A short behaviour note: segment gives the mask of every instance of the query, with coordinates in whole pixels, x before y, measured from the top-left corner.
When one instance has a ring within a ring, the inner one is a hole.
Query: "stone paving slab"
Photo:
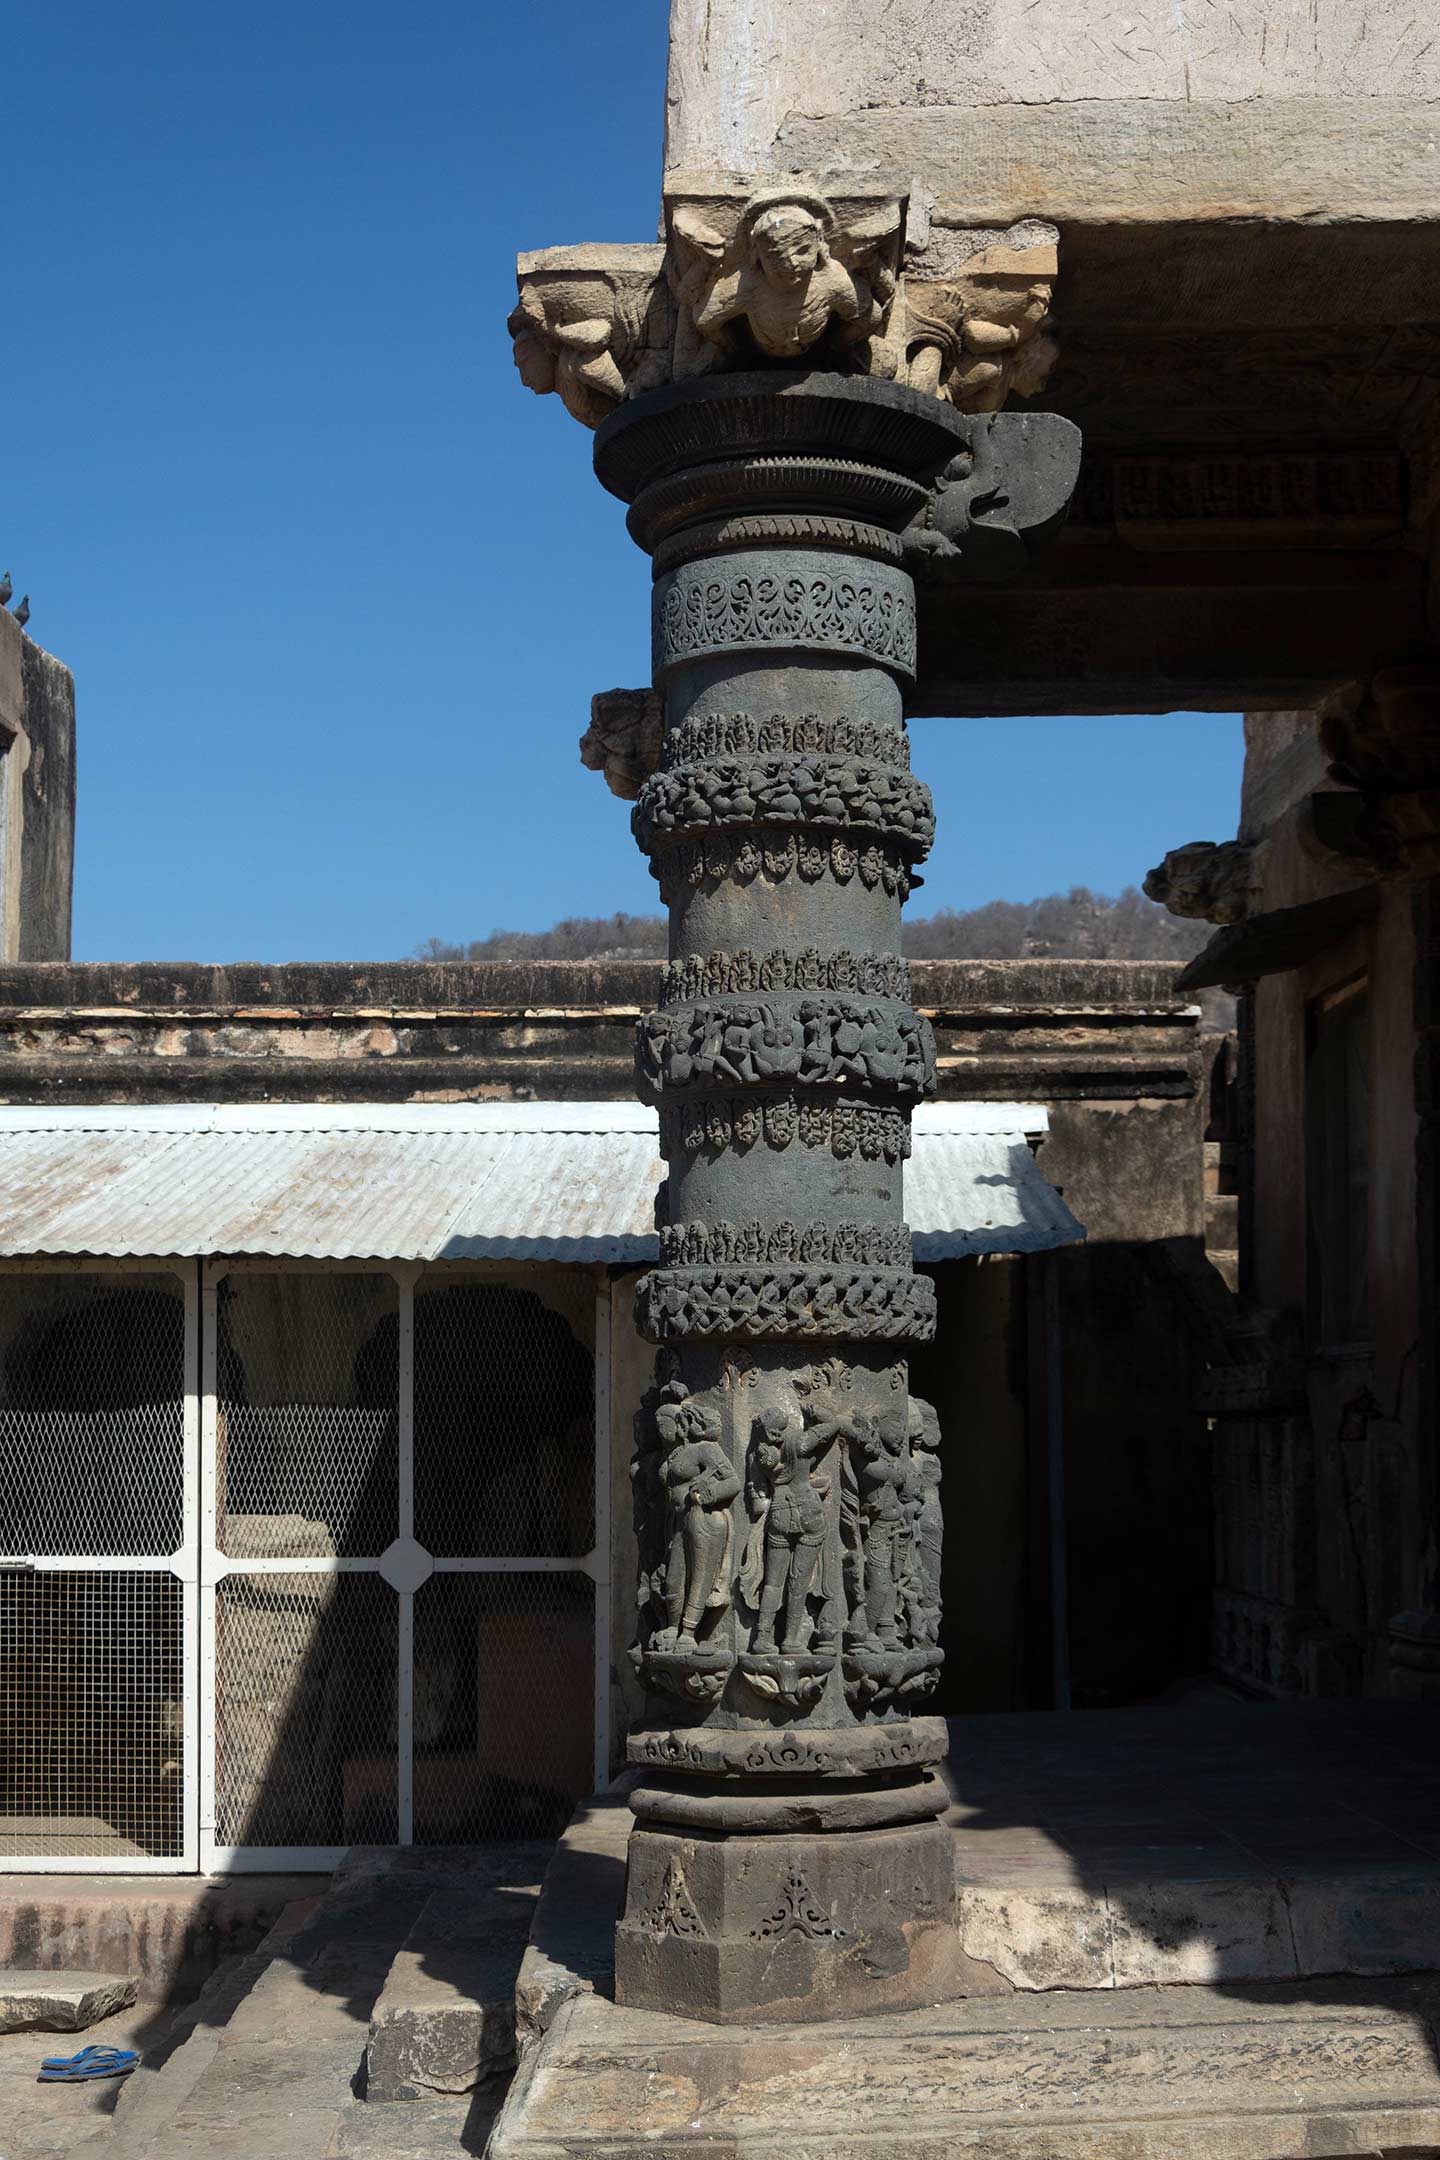
[[[530,2052],[490,2145],[491,2160],[628,2160],[645,2154],[735,2160],[955,2160],[1250,2160],[1367,2154],[1440,2145],[1440,1981],[1257,1990],[1173,1988],[968,2001],[929,2010],[818,2027],[705,2028],[691,2021],[621,2010],[596,1993],[574,1994]]]
[[[111,2116],[132,2080],[108,2080],[91,2084],[39,2084],[36,2076],[42,2056],[75,2053],[82,2044],[142,2050],[161,2036],[164,2014],[144,2005],[126,2009],[89,2029],[82,2040],[60,2040],[48,2033],[13,2033],[0,2038],[0,2154],[7,2160],[58,2160],[96,2141],[86,2160],[108,2160],[112,2142]]]
[[[1440,1710],[1401,1703],[1250,1704],[1235,1702],[1113,1712],[982,1717],[951,1721],[948,1822],[955,1838],[960,1933],[976,1990],[1099,1988],[1278,1980],[1328,1974],[1401,1974],[1440,1967]]]
[[[0,1968],[0,2034],[29,2031],[80,2032],[134,2005],[139,1988],[134,1978],[87,1972],[42,1972]]]

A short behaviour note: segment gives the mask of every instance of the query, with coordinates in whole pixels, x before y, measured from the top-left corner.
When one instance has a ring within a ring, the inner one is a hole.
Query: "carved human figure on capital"
[[[716,228],[692,205],[677,202],[671,212],[672,248],[666,263],[678,309],[675,372],[681,378],[746,356],[793,361],[826,340],[853,355],[869,341],[881,339],[897,284],[903,210],[896,202],[841,229],[831,202],[820,193],[784,186],[755,193],[742,209],[733,235]]]

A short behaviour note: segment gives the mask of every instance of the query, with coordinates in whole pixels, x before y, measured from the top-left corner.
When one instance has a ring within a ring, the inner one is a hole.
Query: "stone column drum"
[[[941,1824],[944,1723],[919,1713],[939,1674],[940,1525],[937,1421],[909,1388],[908,1347],[933,1332],[933,1286],[913,1273],[901,1192],[913,1104],[935,1088],[932,1033],[913,1009],[900,944],[901,907],[934,833],[931,796],[912,774],[901,696],[915,669],[915,606],[899,533],[925,512],[937,476],[969,448],[975,423],[931,396],[870,378],[780,372],[697,377],[624,402],[597,431],[596,473],[629,507],[629,531],[654,560],[654,679],[666,702],[662,765],[644,784],[633,818],[670,914],[670,953],[660,1007],[639,1024],[641,1090],[658,1105],[667,1175],[658,1207],[662,1261],[638,1289],[639,1325],[660,1346],[633,1462],[641,1628],[632,1655],[649,1694],[650,1722],[628,1742],[639,1783],[615,1970],[620,2001],[713,2020],[818,2018],[933,2001],[957,1990],[951,1840]]]

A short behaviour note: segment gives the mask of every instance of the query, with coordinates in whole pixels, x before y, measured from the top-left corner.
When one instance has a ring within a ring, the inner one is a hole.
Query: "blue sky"
[[[600,12],[571,0],[514,10],[477,0],[415,0],[404,12],[366,0],[135,1],[50,0],[7,38],[5,456],[0,501],[0,563],[32,597],[32,634],[76,671],[80,738],[75,948],[77,958],[401,957],[430,934],[459,939],[656,902],[620,806],[575,755],[592,691],[646,674],[648,568],[589,472],[589,438],[552,399],[533,399],[513,374],[504,327],[518,247],[653,233],[661,156],[666,6],[647,0]],[[922,904],[963,906],[1086,883],[1109,891],[1136,880],[1169,844],[1233,832],[1241,758],[1238,718],[919,722],[915,761],[935,789],[942,827]]]

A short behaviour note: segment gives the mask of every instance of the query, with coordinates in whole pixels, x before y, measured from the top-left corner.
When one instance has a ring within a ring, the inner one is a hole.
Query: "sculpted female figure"
[[[815,1650],[833,1649],[837,1644],[839,1583],[829,1578],[835,1572],[833,1555],[825,1568],[830,1479],[812,1474],[812,1463],[841,1435],[854,1437],[854,1422],[842,1415],[822,1416],[808,1409],[800,1418],[779,1405],[764,1412],[759,1421],[760,1435],[753,1448],[754,1465],[768,1492],[756,1490],[751,1504],[763,1524],[763,1580],[756,1586],[753,1572],[743,1581],[751,1596],[759,1587],[759,1617],[751,1649],[758,1654],[775,1654],[777,1621],[784,1609],[780,1655],[799,1655],[807,1650],[807,1597],[814,1586],[825,1599],[826,1609],[816,1629]]]
[[[657,1636],[653,1647],[684,1652],[697,1648],[697,1631],[704,1613],[723,1609],[730,1600],[730,1559],[733,1537],[730,1507],[742,1488],[721,1441],[720,1412],[702,1398],[691,1397],[683,1382],[671,1382],[655,1415],[662,1451],[661,1477],[667,1500],[668,1555],[664,1599],[667,1625]]]

